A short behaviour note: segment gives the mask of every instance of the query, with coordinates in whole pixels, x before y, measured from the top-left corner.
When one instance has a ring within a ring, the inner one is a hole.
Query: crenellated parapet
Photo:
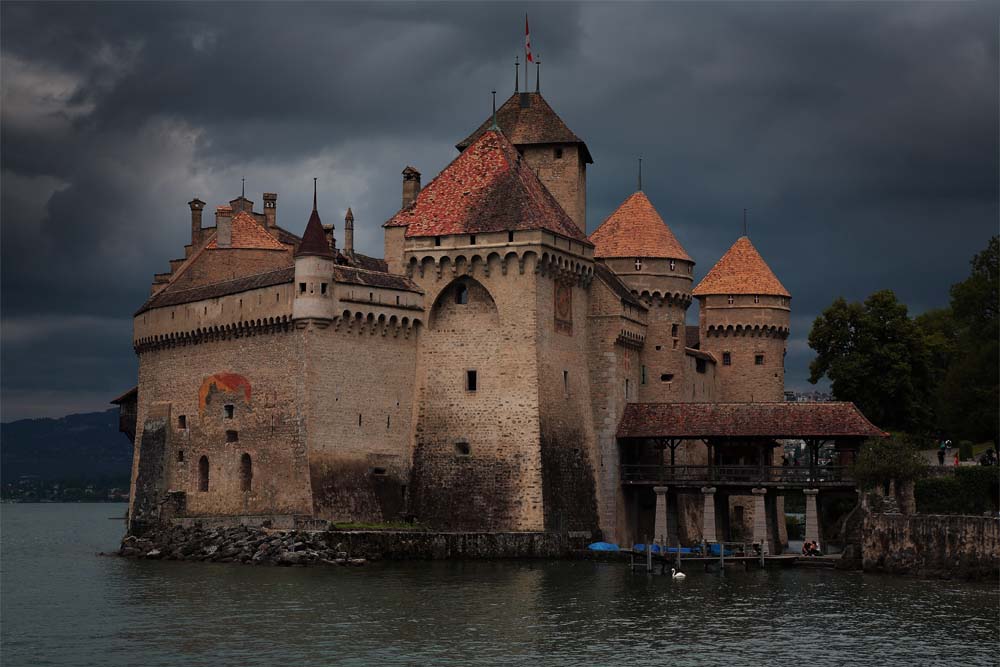
[[[349,334],[389,337],[400,337],[407,339],[417,332],[423,324],[422,317],[399,316],[395,314],[378,313],[374,311],[354,310],[346,309],[331,324],[334,330]]]
[[[242,320],[229,324],[200,327],[192,330],[168,332],[139,337],[133,340],[134,351],[138,354],[154,350],[193,345],[209,342],[223,341],[252,336],[277,334],[292,330],[291,317],[287,316],[260,318],[253,320]]]
[[[705,329],[705,336],[712,338],[743,337],[756,338],[772,338],[784,340],[789,336],[789,326],[724,322],[707,325]]]

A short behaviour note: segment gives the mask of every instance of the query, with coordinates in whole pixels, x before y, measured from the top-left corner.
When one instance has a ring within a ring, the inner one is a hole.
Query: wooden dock
[[[653,572],[658,568],[662,574],[670,567],[682,571],[685,564],[691,565],[700,564],[707,570],[714,564],[723,569],[727,564],[731,566],[742,565],[747,569],[756,566],[761,568],[772,567],[791,567],[808,560],[811,567],[833,567],[833,557],[816,557],[806,558],[793,554],[766,555],[760,550],[747,549],[745,544],[719,544],[719,554],[703,555],[710,550],[706,547],[696,553],[664,552],[655,552],[648,548],[643,550],[623,549],[621,553],[626,554],[632,570],[638,569]],[[741,547],[738,551],[726,547]]]

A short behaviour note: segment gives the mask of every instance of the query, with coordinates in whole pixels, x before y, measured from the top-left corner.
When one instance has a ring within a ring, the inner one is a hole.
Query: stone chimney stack
[[[233,211],[231,207],[219,207],[216,211],[216,242],[218,247],[223,248],[231,247],[232,237],[232,223]]]
[[[276,211],[277,193],[263,193],[263,202],[266,225],[268,229],[273,229],[277,227],[276,220]]]
[[[345,253],[349,254],[353,254],[354,250],[354,217],[351,208],[349,207],[345,216]],[[417,182],[419,188],[419,173]]]
[[[421,189],[421,173],[411,166],[407,166],[403,171],[402,207],[405,208],[415,201]]]
[[[199,244],[201,240],[202,218],[202,212],[206,203],[196,198],[188,202],[191,212],[191,244],[195,245]]]

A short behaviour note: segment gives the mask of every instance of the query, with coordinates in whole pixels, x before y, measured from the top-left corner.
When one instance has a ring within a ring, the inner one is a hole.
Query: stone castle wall
[[[912,515],[867,513],[864,520],[862,535],[862,558],[864,570],[945,578],[996,579],[1000,570],[1000,519],[989,517],[942,515]]]
[[[290,246],[285,250],[271,250],[247,248],[231,248],[205,249],[183,272],[174,283],[175,289],[185,289],[230,280],[248,275],[290,267],[293,263],[292,254],[293,250]]]
[[[574,221],[583,233],[586,234],[586,165],[579,147],[574,144],[542,144],[521,146],[524,158],[532,168],[563,209]]]
[[[158,347],[139,354],[138,428],[133,477],[134,487],[145,452],[147,419],[165,420],[163,450],[163,491],[184,491],[187,515],[288,514],[310,514],[312,510],[307,454],[303,434],[303,376],[288,370],[303,367],[301,335],[286,324],[245,335],[231,335],[194,344]],[[243,463],[244,454],[249,456],[249,471]],[[207,491],[202,480],[207,466]]]

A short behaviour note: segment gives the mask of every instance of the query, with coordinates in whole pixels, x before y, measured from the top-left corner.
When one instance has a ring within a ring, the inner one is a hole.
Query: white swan
[[[677,580],[682,580],[686,578],[686,575],[682,572],[678,572],[674,567],[671,570],[672,579]]]

